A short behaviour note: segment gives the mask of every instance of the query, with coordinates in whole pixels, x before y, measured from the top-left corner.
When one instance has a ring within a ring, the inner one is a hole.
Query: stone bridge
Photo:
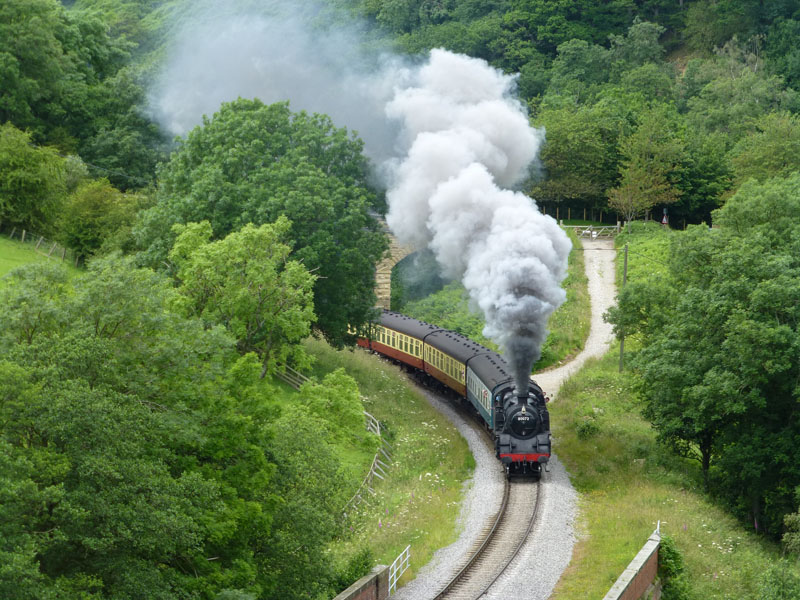
[[[409,246],[402,246],[390,232],[385,222],[381,221],[385,232],[390,242],[390,247],[387,256],[377,265],[376,272],[375,292],[377,299],[377,306],[383,308],[389,309],[391,296],[391,275],[393,267],[404,258],[412,253],[416,250]]]

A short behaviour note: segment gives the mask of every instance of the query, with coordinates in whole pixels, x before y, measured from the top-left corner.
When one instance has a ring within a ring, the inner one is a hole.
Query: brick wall
[[[363,577],[335,597],[334,600],[385,600],[388,598],[389,572],[389,566],[380,565],[373,568],[369,574]]]
[[[644,597],[648,596],[656,599],[660,597],[660,591],[657,586],[653,587],[657,575],[658,561],[658,551],[660,544],[660,533],[657,529],[634,558],[606,595],[603,600],[639,600]]]

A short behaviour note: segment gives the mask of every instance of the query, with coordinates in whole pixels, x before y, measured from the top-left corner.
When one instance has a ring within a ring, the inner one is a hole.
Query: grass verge
[[[390,564],[407,545],[411,544],[411,565],[400,583],[412,580],[417,570],[428,562],[436,550],[457,540],[456,518],[459,514],[463,483],[470,477],[474,467],[474,460],[464,439],[445,417],[431,407],[416,387],[392,364],[361,350],[336,351],[318,340],[307,340],[306,348],[316,359],[314,374],[319,377],[341,366],[358,382],[365,409],[379,419],[385,429],[384,436],[392,445],[393,462],[386,481],[376,480],[374,496],[364,503],[346,525],[342,537],[328,550],[343,564],[363,548],[368,548],[379,564]]]
[[[552,598],[558,600],[602,598],[661,520],[661,531],[673,537],[685,560],[693,597],[728,599],[757,598],[761,574],[779,557],[779,548],[743,528],[735,519],[710,501],[698,489],[698,477],[694,465],[674,457],[658,445],[650,425],[639,414],[628,373],[619,374],[617,358],[613,350],[602,359],[591,362],[560,389],[558,402],[550,405],[551,425],[558,454],[570,473],[573,484],[581,496],[580,538],[575,548],[571,564],[562,577]]]
[[[601,359],[591,361],[559,390],[558,401],[550,405],[551,427],[559,457],[563,461],[580,496],[579,540],[574,550],[572,561],[551,598],[558,600],[602,598],[661,521],[661,532],[670,535],[683,555],[688,577],[689,597],[701,600],[758,598],[763,573],[781,557],[778,546],[748,530],[703,493],[698,465],[674,456],[656,442],[655,432],[641,414],[636,398],[634,374],[618,372],[618,344]],[[665,272],[670,236],[679,235],[655,224],[635,223],[632,232],[618,237],[617,246],[629,244],[628,281],[660,276]],[[635,351],[636,339],[628,339],[626,349]],[[618,281],[622,280],[622,265],[618,263]]]

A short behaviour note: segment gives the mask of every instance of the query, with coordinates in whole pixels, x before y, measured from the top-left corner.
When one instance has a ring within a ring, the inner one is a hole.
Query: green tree
[[[680,198],[681,191],[677,185],[684,158],[684,144],[677,120],[677,116],[668,108],[663,106],[654,108],[640,116],[640,121],[636,131],[620,141],[620,149],[623,157],[620,172],[620,185],[609,191],[609,206],[615,209],[628,221],[646,212],[655,206],[672,204]]]
[[[42,134],[43,124],[38,119],[50,111],[64,85],[64,77],[70,66],[64,54],[59,37],[62,27],[63,11],[56,0],[9,0],[0,5],[0,91],[0,123],[11,122],[22,128],[32,128]]]
[[[224,325],[237,340],[240,353],[255,352],[261,357],[262,365],[261,377],[274,372],[289,360],[300,366],[307,365],[308,359],[299,343],[310,334],[310,327],[314,319],[312,290],[315,278],[299,261],[290,259],[291,250],[287,237],[291,225],[285,217],[280,217],[273,225],[265,224],[257,228],[249,224],[219,241],[211,242],[212,232],[209,222],[174,226],[178,236],[169,257],[176,265],[181,292],[188,298],[190,314],[202,317],[210,322]]]
[[[19,130],[9,123],[0,126],[0,223],[24,228],[42,234],[52,234],[66,191],[64,183],[65,163],[52,148],[39,148],[32,145],[30,135]]]
[[[686,152],[678,185],[682,192],[680,199],[669,207],[670,221],[676,225],[682,218],[688,223],[711,223],[711,213],[721,205],[725,192],[731,187],[731,166],[726,150],[726,143],[724,134],[713,134],[709,135],[693,130],[686,130]]]
[[[84,259],[94,254],[123,227],[131,225],[135,218],[136,200],[134,196],[122,194],[107,181],[106,179],[84,182],[67,200],[59,223],[60,237],[65,245],[75,251],[77,255]]]
[[[791,111],[796,109],[798,100],[795,90],[787,89],[783,80],[776,76],[770,76],[762,69],[758,56],[741,47],[735,39],[721,49],[714,60],[703,63],[699,62],[693,63],[691,73],[687,66],[687,74],[684,78],[688,86],[686,100],[687,120],[691,127],[701,131],[723,133],[729,137],[729,147],[754,128],[757,121],[765,115],[774,111]]]
[[[665,32],[665,28],[655,23],[640,21],[637,16],[625,36],[609,35],[610,48],[609,55],[615,71],[619,72],[624,71],[650,63],[660,64],[666,51],[659,42],[659,38]]]
[[[319,276],[314,287],[314,303],[318,317],[316,326],[335,344],[352,340],[347,326],[363,324],[372,314],[374,303],[374,267],[386,248],[386,239],[370,212],[378,205],[375,194],[367,187],[366,161],[361,152],[362,143],[342,129],[335,129],[326,116],[292,113],[286,103],[266,105],[257,100],[239,100],[223,105],[218,113],[188,134],[161,174],[158,204],[144,213],[135,233],[141,250],[140,260],[154,267],[162,268],[175,236],[171,225],[208,220],[216,237],[221,238],[249,223],[259,225],[274,221],[283,214],[292,224],[288,239],[293,240],[294,257]]]
[[[611,316],[620,333],[641,332],[643,348],[631,362],[641,377],[641,392],[645,402],[645,411],[662,439],[680,452],[698,457],[705,477],[737,513],[763,531],[778,535],[784,516],[794,510],[792,491],[800,482],[799,457],[795,441],[800,430],[800,414],[797,409],[800,321],[800,264],[797,259],[800,241],[794,224],[800,216],[800,174],[791,177],[771,179],[762,184],[750,180],[713,216],[719,228],[697,227],[675,237],[670,259],[670,275],[654,285],[627,286],[621,295],[619,311]]]
[[[557,55],[552,64],[550,72],[548,92],[572,97],[578,102],[586,102],[594,98],[599,86],[609,80],[610,60],[609,51],[602,47],[579,39],[573,39],[560,45],[557,50]]]
[[[783,112],[766,114],[755,123],[755,129],[739,141],[730,152],[730,159],[733,167],[734,184],[740,184],[752,177],[761,182],[776,176],[785,177],[800,170],[800,119],[795,115]]]
[[[620,157],[617,147],[619,139],[628,127],[626,119],[613,108],[603,102],[592,106],[543,108],[536,120],[536,125],[544,127],[546,138],[540,155],[544,171],[543,180],[534,184],[531,193],[534,198],[549,202],[576,201],[588,204],[604,202],[607,190],[615,185]]]
[[[786,80],[787,84],[796,90],[800,85],[800,50],[797,46],[796,41],[800,35],[800,20],[792,18],[779,18],[772,26],[766,35],[765,48],[769,61],[767,67],[773,72],[781,76]]]
[[[259,362],[253,354],[234,360],[233,341],[220,329],[179,315],[179,294],[165,277],[133,266],[131,260],[109,257],[89,262],[87,273],[69,280],[58,266],[34,264],[14,271],[0,296],[0,440],[1,554],[9,559],[0,570],[0,588],[8,598],[48,597],[159,598],[195,597],[233,589],[259,598],[267,580],[280,575],[275,564],[254,557],[269,534],[277,501],[272,480],[276,468],[267,460],[270,444],[268,425],[278,414],[269,388],[259,383]]]
[[[96,11],[67,10],[56,0],[9,0],[0,5],[0,123],[8,122],[31,132],[34,142],[57,146],[62,152],[80,154],[92,167],[101,170],[97,175],[109,177],[119,188],[141,187],[152,181],[156,162],[163,140],[159,129],[143,115],[142,109],[147,103],[144,87],[124,67],[128,63],[133,44],[123,36],[112,36],[106,23],[99,18]]]

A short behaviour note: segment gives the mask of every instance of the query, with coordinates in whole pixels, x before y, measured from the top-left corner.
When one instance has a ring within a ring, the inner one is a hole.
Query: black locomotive
[[[539,386],[531,379],[527,390],[516,390],[508,365],[499,354],[457,333],[440,328],[395,312],[383,310],[379,323],[374,324],[358,341],[359,345],[416,369],[434,378],[469,402],[494,434],[497,458],[503,463],[508,477],[522,475],[540,477],[542,466],[548,462],[551,452],[549,414],[546,406],[547,398]]]

